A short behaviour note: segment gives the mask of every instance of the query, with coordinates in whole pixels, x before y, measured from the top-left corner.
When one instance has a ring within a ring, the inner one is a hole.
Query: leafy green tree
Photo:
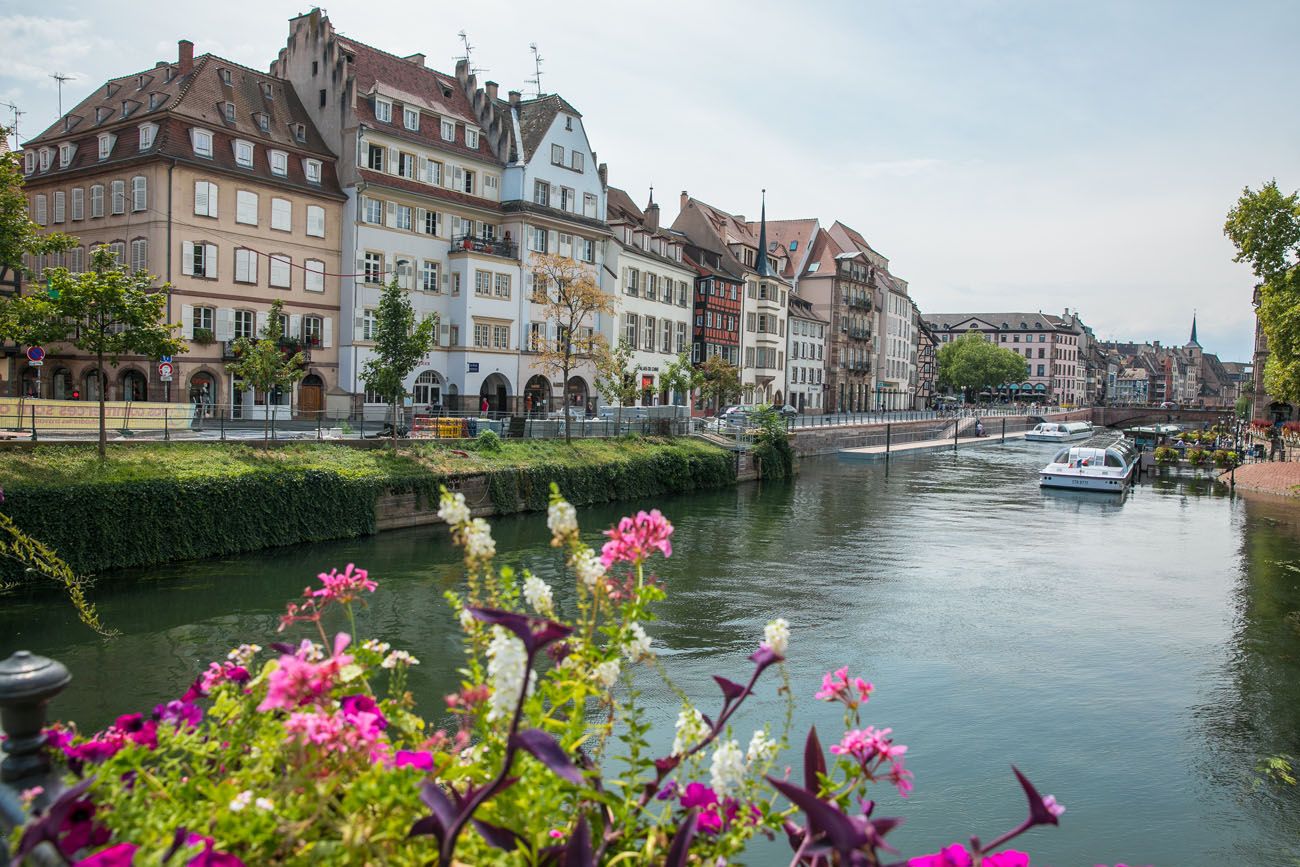
[[[666,365],[660,376],[660,387],[663,392],[665,403],[670,401],[674,393],[685,394],[688,405],[693,393],[702,382],[702,374],[691,362],[687,353],[683,352]]]
[[[535,254],[532,261],[533,303],[543,306],[543,317],[556,325],[556,339],[543,339],[537,354],[538,364],[550,375],[559,376],[564,385],[566,397],[564,411],[566,442],[571,442],[572,419],[567,400],[567,388],[572,371],[584,360],[597,355],[605,340],[590,327],[597,316],[612,313],[614,309],[609,297],[601,289],[589,270],[571,258],[557,255]]]
[[[418,321],[407,293],[394,278],[383,288],[376,312],[376,329],[374,355],[362,368],[362,379],[368,388],[389,399],[392,410],[392,433],[391,446],[395,450],[400,423],[399,410],[402,400],[407,394],[405,380],[436,343],[437,316],[429,316]]]
[[[625,340],[621,338],[613,349],[601,346],[597,351],[594,358],[596,374],[594,385],[606,402],[616,404],[616,430],[621,429],[621,409],[625,406],[634,405],[639,394],[639,384],[637,380],[639,368],[635,362],[635,349]]]
[[[23,192],[24,178],[19,155],[13,152],[0,154],[0,282],[11,282],[14,275],[22,271],[24,255],[42,255],[66,250],[75,245],[75,239],[62,233],[44,233],[42,227],[30,219],[27,208],[27,200]],[[0,126],[0,137],[6,137],[10,131]]]
[[[1224,228],[1225,234],[1238,249],[1234,261],[1248,263],[1258,280],[1257,316],[1268,343],[1269,354],[1264,371],[1264,387],[1275,399],[1294,403],[1300,400],[1300,277],[1297,273],[1297,262],[1300,258],[1300,206],[1295,192],[1284,196],[1273,180],[1255,191],[1245,187],[1237,203],[1228,213]]]
[[[128,273],[107,246],[102,245],[92,250],[89,270],[75,275],[64,268],[46,269],[47,292],[0,300],[0,336],[27,345],[67,344],[96,357],[99,382],[99,457],[106,457],[106,391],[105,360],[115,368],[123,356],[142,356],[153,359],[187,352],[184,342],[172,333],[180,326],[163,322],[170,286],[154,287],[155,276],[144,272]]]
[[[712,404],[716,412],[720,412],[729,403],[739,397],[741,391],[740,374],[738,368],[719,356],[710,356],[699,368],[699,389],[701,400],[707,405]]]
[[[269,437],[270,418],[273,411],[272,396],[277,389],[289,388],[305,374],[304,357],[300,350],[289,354],[284,346],[282,321],[283,301],[278,299],[272,303],[265,325],[256,339],[241,337],[235,343],[233,349],[236,360],[227,364],[227,369],[235,378],[264,395],[267,411],[264,420],[264,444]]]
[[[1023,358],[1016,353],[998,346],[985,338],[982,334],[976,332],[963,335],[942,346],[938,353],[938,381],[943,386],[962,389],[968,392],[976,392],[1025,379],[1028,374],[1028,367]]]
[[[1238,418],[1244,420],[1249,420],[1251,417],[1251,396],[1242,394],[1237,400],[1235,406],[1235,413]]]

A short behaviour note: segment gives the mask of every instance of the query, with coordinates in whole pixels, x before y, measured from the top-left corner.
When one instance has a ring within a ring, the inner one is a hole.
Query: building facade
[[[80,245],[57,259],[31,263],[35,273],[52,264],[83,271],[93,247],[106,243],[122,264],[172,285],[167,320],[179,323],[189,352],[175,356],[173,380],[160,379],[156,359],[129,358],[113,370],[98,371],[92,360],[67,347],[52,348],[39,386],[41,397],[97,399],[102,390],[109,399],[191,402],[238,417],[264,416],[269,402],[307,416],[345,407],[327,405],[338,386],[340,238],[343,204],[333,156],[292,87],[282,80],[209,54],[194,57],[193,43],[181,39],[176,60],[106,82],[25,146],[24,162],[31,213],[38,223],[78,237]],[[293,390],[271,395],[254,394],[226,372],[235,339],[259,335],[273,299],[284,301],[284,338],[287,348],[301,348],[308,362],[305,376]],[[35,371],[24,370],[24,389],[35,389]]]
[[[1001,396],[1012,399],[1027,399],[1079,405],[1088,399],[1079,353],[1082,334],[1078,317],[1067,312],[1067,317],[1038,313],[927,314],[923,317],[941,346],[967,333],[980,333],[1003,348],[1011,350],[1024,358],[1028,371],[1026,379],[1018,383],[1006,383],[997,391]]]
[[[827,390],[825,375],[827,332],[829,324],[817,314],[808,300],[793,294],[789,298],[787,365],[786,373],[789,390],[786,403],[802,413],[819,414],[825,411],[825,394]]]

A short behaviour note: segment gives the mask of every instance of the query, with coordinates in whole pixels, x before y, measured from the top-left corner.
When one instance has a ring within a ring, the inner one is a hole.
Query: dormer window
[[[403,112],[403,122],[407,130],[418,131],[420,122],[420,114],[418,109],[404,105]]]
[[[264,132],[269,132],[269,115],[262,112],[260,112],[255,115],[257,124],[260,130]]]
[[[312,159],[303,159],[304,174],[308,183],[319,184],[321,181],[321,177],[322,165],[321,161]]]
[[[263,86],[264,98],[271,101],[274,97],[273,87],[271,83],[264,83]]]
[[[270,166],[272,173],[278,176],[287,176],[287,160],[288,156],[286,152],[277,150],[271,150],[268,157]]]
[[[36,170],[37,160],[37,155],[35,151],[28,150],[24,154],[24,169],[26,174],[31,174]]]
[[[225,102],[223,105],[223,111],[225,119],[227,123],[234,123],[236,119],[236,112],[234,102]]]
[[[305,142],[306,138],[305,131],[305,124],[301,123],[295,123],[293,126],[293,131],[296,142]]]
[[[211,158],[213,155],[213,137],[212,133],[206,130],[196,129],[192,129],[191,134],[192,144],[195,155],[206,158]]]
[[[164,73],[164,82],[170,82],[175,75],[175,71],[174,67],[166,66]]]
[[[49,148],[41,148],[39,152],[39,159],[40,171],[43,172],[47,171],[50,167],[51,159],[51,152]]]
[[[96,123],[102,123],[107,119],[111,117],[113,113],[112,109],[101,106],[95,109]]]
[[[254,145],[250,142],[243,140],[236,140],[233,144],[234,153],[236,162],[240,167],[249,168],[253,168],[254,154]]]
[[[447,119],[443,119],[440,125],[441,137],[443,140],[451,142],[455,140],[455,122]]]
[[[165,98],[165,94],[158,92],[152,92],[149,96],[149,109],[153,110],[163,104]]]
[[[232,85],[232,76],[230,70],[224,68],[219,70],[219,74],[224,85]]]
[[[105,98],[111,98],[116,93],[120,86],[112,82],[108,82],[105,87]]]
[[[392,123],[392,102],[384,99],[376,98],[374,111],[377,120],[381,122],[388,123]]]
[[[98,136],[98,160],[105,160],[110,156],[114,146],[116,138],[115,134],[105,133]]]
[[[466,146],[472,149],[477,149],[479,146],[479,131],[467,128],[465,132],[465,142]]]
[[[148,123],[140,125],[139,132],[139,150],[144,151],[150,149],[153,145],[156,135],[158,127],[156,124]]]
[[[122,118],[124,119],[128,117],[131,111],[132,101],[128,100],[122,100]]]
[[[59,162],[60,168],[66,168],[71,162],[76,150],[76,146],[70,143],[64,143],[59,146]]]

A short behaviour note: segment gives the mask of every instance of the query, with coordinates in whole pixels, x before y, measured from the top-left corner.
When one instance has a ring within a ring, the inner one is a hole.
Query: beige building
[[[194,56],[192,42],[180,40],[177,60],[106,82],[45,131],[24,145],[24,168],[31,215],[39,224],[77,236],[81,245],[61,257],[30,263],[37,274],[48,265],[83,271],[93,247],[106,243],[131,270],[144,270],[173,285],[167,316],[179,325],[190,351],[175,358],[172,381],[159,378],[157,359],[133,358],[99,374],[92,360],[67,347],[48,347],[40,397],[96,399],[102,386],[110,399],[201,402],[210,410],[245,418],[264,417],[269,400],[310,418],[337,392],[341,215],[343,198],[336,180],[334,161],[292,88],[281,80],[212,55]],[[225,370],[235,339],[258,335],[274,299],[283,300],[286,349],[302,349],[308,372],[292,393],[264,396],[241,388]],[[24,393],[35,391],[35,370],[21,371]]]

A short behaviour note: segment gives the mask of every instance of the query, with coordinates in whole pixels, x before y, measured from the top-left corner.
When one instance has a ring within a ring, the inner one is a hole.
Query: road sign
[[[42,362],[45,356],[45,352],[43,348],[39,346],[30,346],[26,352],[26,355],[29,361],[34,363],[38,363]]]
[[[164,381],[167,381],[171,379],[173,371],[173,365],[169,362],[161,362],[158,366],[158,371],[160,379]]]
[[[173,357],[171,355],[161,356],[160,361],[162,363],[170,363],[173,361]]]
[[[475,373],[479,372],[479,362],[467,362],[468,368],[467,372],[471,373]]]

